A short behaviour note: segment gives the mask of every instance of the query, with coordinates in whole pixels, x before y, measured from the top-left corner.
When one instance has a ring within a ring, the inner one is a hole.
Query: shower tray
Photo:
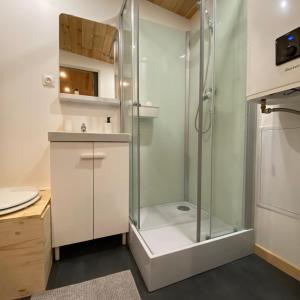
[[[168,251],[152,254],[142,237],[133,224],[130,224],[129,235],[129,246],[147,287],[150,292],[188,278],[238,259],[249,255],[253,253],[254,237],[254,233],[253,229],[244,230],[208,240],[182,247],[172,251]]]

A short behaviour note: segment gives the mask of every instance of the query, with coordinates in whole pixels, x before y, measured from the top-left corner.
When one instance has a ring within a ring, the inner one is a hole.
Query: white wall
[[[35,185],[40,187],[49,186],[49,144],[47,138],[47,132],[62,129],[63,120],[65,116],[78,116],[78,118],[104,118],[107,114],[112,115],[115,120],[116,130],[118,130],[118,109],[107,107],[103,108],[87,107],[80,105],[61,105],[58,99],[59,34],[59,14],[63,12],[100,22],[111,19],[118,14],[122,0],[88,0],[84,1],[74,0],[30,0],[26,1],[10,0],[0,1],[1,46],[0,67],[0,133],[1,140],[0,147],[0,186],[17,185]],[[43,88],[41,79],[42,74],[54,74],[56,78],[56,88]]]
[[[0,5],[1,45],[0,68],[0,186],[19,185],[35,185],[39,187],[49,186],[49,143],[47,139],[48,131],[62,130],[63,124],[63,118],[69,118],[76,119],[77,124],[83,121],[93,124],[95,120],[102,123],[108,114],[113,117],[115,131],[119,131],[119,108],[105,107],[98,108],[79,105],[60,104],[58,96],[59,42],[59,14],[64,13],[73,15],[99,22],[114,24],[123,0],[29,0],[25,1],[15,0],[1,0]],[[141,17],[157,20],[162,23],[173,24],[181,28],[190,26],[188,21],[165,10],[144,1],[141,4]],[[56,88],[43,88],[41,80],[42,74],[53,74],[56,78]]]

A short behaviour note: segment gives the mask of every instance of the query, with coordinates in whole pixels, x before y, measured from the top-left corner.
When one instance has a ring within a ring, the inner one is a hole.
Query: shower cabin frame
[[[132,60],[131,70],[132,76],[132,101],[131,105],[132,125],[130,151],[130,158],[134,157],[134,127],[133,129],[134,110],[137,113],[136,118],[137,140],[136,139],[137,149],[137,175],[137,191],[138,211],[140,207],[140,145],[139,104],[139,84],[138,86],[139,70],[138,60],[139,54],[139,46],[138,48],[139,40],[138,30],[139,24],[139,11],[138,0],[127,0],[123,0],[118,20],[119,34],[118,38],[119,44],[118,43],[119,55],[119,66],[118,73],[119,71],[120,107],[120,131],[124,133],[125,127],[125,116],[128,112],[124,104],[125,100],[123,86],[125,82],[124,71],[124,45],[123,41],[124,29],[122,20],[124,11],[126,8],[126,4],[130,1],[131,3],[130,11],[131,11],[132,34],[131,56]],[[130,170],[130,202],[132,207],[134,207],[133,202],[134,192],[133,181],[132,179],[134,170],[131,163]],[[130,213],[130,221],[140,230],[140,215],[138,212],[136,220]]]
[[[205,15],[203,1],[199,2],[200,16],[200,67],[199,98],[198,165],[197,208],[197,226],[195,243],[172,251],[156,254],[152,253],[139,233],[140,225],[139,213],[136,220],[131,218],[128,240],[129,246],[149,291],[153,291],[232,261],[253,253],[254,243],[253,216],[254,174],[256,123],[256,105],[247,104],[246,148],[246,171],[244,188],[245,192],[244,217],[244,229],[239,231],[200,242],[201,230],[201,203],[202,151],[202,127],[204,80],[204,23]],[[124,33],[123,22],[123,13],[127,3],[131,2],[132,41],[132,82],[133,97],[131,106],[133,119],[133,110],[136,106],[137,116],[136,120],[137,132],[136,142],[137,176],[137,198],[138,209],[140,209],[140,165],[139,98],[138,81],[139,75],[138,56],[138,27],[139,17],[138,0],[124,0],[119,19],[119,47],[120,61],[119,65],[121,108],[121,130],[124,131],[124,117],[128,112],[125,107],[123,87],[124,77],[123,69],[124,61],[123,51],[124,52],[123,38]],[[184,189],[186,196],[188,170],[185,165],[185,178]],[[184,157],[188,155],[187,141],[185,139],[185,146]],[[188,106],[186,102],[185,107],[185,118],[188,118]],[[189,130],[185,122],[185,134]],[[189,71],[186,62],[186,75]],[[187,60],[190,53],[187,48]],[[134,151],[133,144],[130,151]],[[188,91],[185,96],[188,97]]]

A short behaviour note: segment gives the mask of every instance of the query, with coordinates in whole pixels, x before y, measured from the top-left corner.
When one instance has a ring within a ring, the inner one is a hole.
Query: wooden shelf
[[[90,96],[81,95],[62,93],[60,93],[60,100],[61,102],[70,103],[89,104],[90,105],[110,105],[119,106],[120,104],[120,100],[115,98],[106,98]]]

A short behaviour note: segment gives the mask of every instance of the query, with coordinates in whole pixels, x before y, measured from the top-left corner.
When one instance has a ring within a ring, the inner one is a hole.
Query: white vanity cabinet
[[[89,142],[51,142],[50,150],[51,184],[51,199],[52,221],[52,246],[55,247],[93,239],[93,193],[94,184],[93,159],[84,159],[83,156],[88,154],[93,155],[93,143]]]
[[[129,218],[129,143],[124,140],[116,141],[116,137],[112,135],[113,141],[107,141],[107,136],[101,141],[97,141],[94,135],[95,141],[72,141],[76,138],[64,138],[56,133],[56,135],[49,133],[50,147],[51,183],[52,199],[51,197],[52,221],[52,246],[55,248],[65,245],[122,233],[128,232]],[[94,140],[85,133],[84,138],[88,140]]]
[[[94,238],[98,238],[125,232],[128,232],[129,216],[129,159],[129,149],[128,145],[119,143],[98,143],[94,143],[94,152],[95,156],[94,163]]]

